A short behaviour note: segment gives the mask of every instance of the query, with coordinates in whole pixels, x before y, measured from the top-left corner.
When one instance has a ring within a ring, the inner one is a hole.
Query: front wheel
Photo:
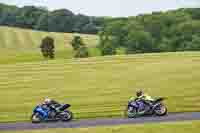
[[[32,124],[33,123],[38,123],[42,122],[42,116],[38,113],[34,113],[31,117]]]
[[[157,105],[154,110],[155,114],[158,116],[162,116],[166,115],[168,111],[167,110],[166,106],[162,104],[158,105]]]
[[[70,111],[65,111],[65,114],[63,116],[62,121],[66,121],[65,122],[69,121],[73,119],[73,113]]]
[[[137,109],[134,107],[128,107],[127,114],[128,118],[136,118],[137,116]]]

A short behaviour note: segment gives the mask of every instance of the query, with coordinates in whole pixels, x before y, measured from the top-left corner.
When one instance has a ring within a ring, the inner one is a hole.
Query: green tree
[[[174,51],[180,51],[187,50],[190,46],[187,45],[191,45],[193,40],[194,35],[196,36],[200,36],[200,21],[198,20],[194,20],[192,21],[188,21],[181,23],[178,25],[174,26],[172,31],[173,35],[171,38],[173,47],[172,45]]]
[[[187,42],[185,47],[185,51],[186,50],[199,51],[200,49],[200,35],[192,35],[192,41],[191,42]]]
[[[113,43],[105,42],[102,48],[101,49],[101,53],[103,56],[108,55],[113,55],[117,54],[116,49],[112,44]]]
[[[48,58],[53,59],[55,55],[54,52],[55,52],[54,47],[55,49],[54,43],[54,39],[50,37],[46,36],[48,37],[45,37],[42,41],[41,46],[40,44],[41,51],[44,57],[44,58]]]
[[[73,12],[70,11],[65,9],[59,9],[61,10],[56,10],[52,12],[49,13],[48,20],[48,30],[52,32],[73,32],[74,20],[74,16]]]
[[[24,6],[24,7],[20,9],[19,16],[19,18],[17,19],[19,19],[21,23],[20,25],[26,28],[34,28],[38,21],[41,15],[46,12],[46,10],[39,8],[38,8],[34,6]]]
[[[19,9],[15,6],[8,6],[1,4],[1,8],[0,12],[1,10],[0,16],[1,14],[0,19],[0,24],[3,25],[12,26],[16,26],[17,24],[16,25],[17,21],[17,17],[19,13]]]
[[[73,29],[74,32],[79,32],[79,33],[83,31],[83,27],[89,23],[90,21],[90,17],[80,14],[79,14],[75,16],[74,19],[75,21]]]
[[[126,47],[126,52],[127,54],[138,53],[153,52],[153,39],[150,33],[143,31],[130,31],[127,37],[126,45],[127,49]]]
[[[75,31],[79,33],[87,33],[96,34],[99,30],[104,21],[104,17],[93,17],[82,15],[76,15],[72,12],[71,11],[66,9],[62,9],[51,11],[49,11],[45,8],[41,7],[29,6],[25,6],[20,8],[16,6],[10,6],[3,4],[0,3],[0,23],[1,25],[14,26],[25,28],[29,28],[34,29],[47,31],[54,32],[73,32]]]
[[[125,46],[125,39],[127,35],[127,31],[128,32],[126,28],[127,20],[127,19],[121,19],[113,21],[112,22],[107,24],[106,27],[105,34],[107,37],[108,35],[110,39],[108,40],[112,42],[110,43],[114,43],[112,44],[116,46],[114,47],[118,47]]]
[[[164,52],[169,51],[167,52],[172,51],[173,51],[174,48],[173,48],[171,39],[167,38],[168,37],[163,37],[161,41],[158,46],[158,48],[160,52]]]
[[[108,55],[115,55],[116,53],[116,46],[114,45],[112,40],[110,38],[112,37],[109,37],[105,31],[103,31],[99,33],[100,39],[100,43],[98,47],[100,49],[101,53],[103,56]]]
[[[78,50],[80,47],[85,45],[83,42],[82,38],[79,36],[75,36],[72,41],[71,44],[74,50]]]
[[[83,26],[85,27],[82,28],[82,32],[90,34],[94,34],[98,32],[98,29],[95,24],[91,22],[92,23],[89,23]]]
[[[75,36],[72,41],[71,44],[75,52],[75,53],[74,57],[77,58],[84,58],[89,57],[89,51],[85,44],[80,36]]]
[[[39,18],[37,22],[37,23],[34,28],[38,30],[46,31],[50,31],[47,29],[49,29],[48,20],[49,16],[48,13],[43,13]]]

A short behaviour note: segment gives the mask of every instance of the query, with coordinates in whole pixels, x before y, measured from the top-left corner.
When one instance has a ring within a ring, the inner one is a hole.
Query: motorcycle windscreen
[[[166,99],[164,98],[159,98],[155,100],[154,103],[157,103],[162,101]]]
[[[62,111],[63,111],[71,106],[72,105],[67,104],[63,105],[60,109]]]

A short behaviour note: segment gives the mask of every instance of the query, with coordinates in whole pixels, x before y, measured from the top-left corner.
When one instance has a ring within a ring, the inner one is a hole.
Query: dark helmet
[[[143,92],[144,91],[140,90],[136,92],[136,96],[139,97],[143,95]]]

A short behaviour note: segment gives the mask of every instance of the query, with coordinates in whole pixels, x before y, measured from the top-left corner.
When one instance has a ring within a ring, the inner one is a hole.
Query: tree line
[[[14,6],[9,6],[4,4],[0,4],[0,25],[15,26],[23,28],[29,28],[37,30],[47,31],[52,32],[73,32],[94,34],[98,33],[99,37],[99,43],[97,47],[101,52],[102,55],[111,55],[118,54],[118,52],[122,52],[128,54],[140,53],[155,52],[163,52],[186,51],[195,51],[200,50],[200,8],[180,9],[172,11],[162,12],[154,12],[151,14],[147,14],[130,17],[113,18],[109,17],[95,17],[87,16],[80,14],[75,14],[69,10],[65,9],[50,11],[43,7],[25,6],[21,8]],[[87,48],[80,37],[75,37],[72,42],[72,46],[76,52],[76,57],[85,57],[89,56]],[[43,50],[43,55],[48,57],[48,49],[45,53]],[[52,39],[46,38],[50,41],[47,43],[53,43]],[[49,57],[53,58],[55,54],[50,54]],[[49,50],[54,49],[54,47],[50,45]],[[80,44],[77,48],[76,44]],[[49,49],[44,46],[44,48]]]
[[[152,14],[144,15],[139,15],[135,17],[121,18],[116,18],[107,20],[101,31],[99,32],[100,40],[100,45],[98,46],[101,51],[102,55],[111,55],[116,54],[121,48],[127,54],[141,53],[154,52],[163,52],[186,51],[193,51],[200,50],[200,9],[179,9],[179,10],[164,12],[153,12]]]
[[[104,19],[104,23],[98,33],[99,37],[99,44],[97,47],[101,52],[102,55],[114,55],[121,51],[126,54],[144,53],[157,52],[164,52],[187,51],[200,51],[200,9],[179,9],[179,10],[164,12],[155,12],[151,14],[145,15],[140,15],[135,17],[119,18],[110,18]],[[76,52],[76,57],[88,57],[89,55],[86,45],[82,41],[81,37],[75,37],[71,44]]]
[[[51,11],[50,11],[43,7],[27,6],[20,8],[16,6],[11,6],[3,4],[0,4],[0,25],[13,26],[24,28],[28,28],[32,29],[45,31],[52,32],[70,32],[68,33],[74,32],[92,34],[97,34],[103,23],[104,19],[105,18],[88,16],[81,14],[75,14],[71,11],[66,9],[62,9]]]

